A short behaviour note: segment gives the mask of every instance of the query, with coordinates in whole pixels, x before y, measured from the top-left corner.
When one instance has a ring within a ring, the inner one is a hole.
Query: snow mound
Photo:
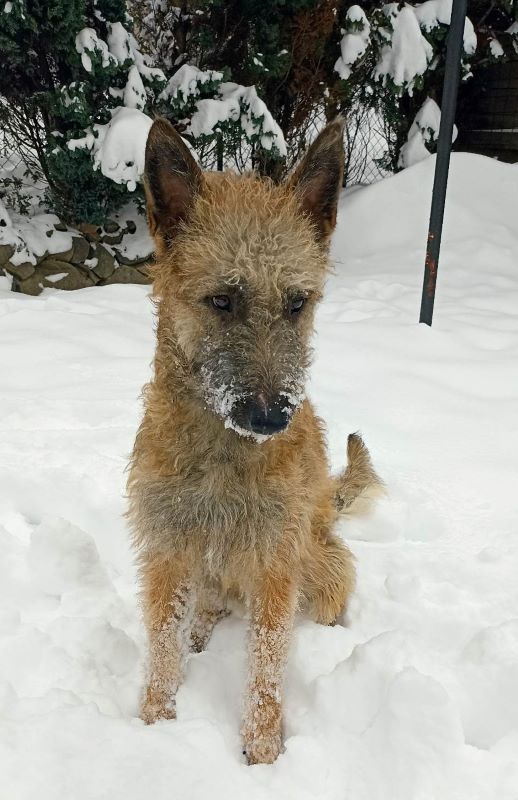
[[[388,493],[369,516],[346,519],[340,527],[357,560],[358,585],[343,623],[329,629],[301,619],[295,625],[285,684],[285,751],[273,766],[245,767],[239,735],[241,699],[246,680],[246,625],[235,615],[219,624],[206,652],[191,656],[178,700],[178,719],[147,728],[136,717],[143,680],[145,641],[136,595],[136,570],[124,519],[124,470],[141,412],[138,397],[153,355],[153,311],[144,286],[110,286],[66,293],[48,289],[37,299],[0,291],[0,318],[3,364],[0,380],[0,755],[4,795],[19,800],[53,800],[73,794],[75,800],[110,797],[128,800],[219,797],[256,800],[433,800],[516,800],[518,783],[518,565],[516,479],[518,383],[518,223],[516,215],[517,167],[470,155],[453,154],[433,328],[417,325],[434,162],[432,157],[374,186],[356,189],[343,195],[333,245],[334,267],[317,320],[316,357],[308,392],[328,427],[332,468],[343,466],[347,433],[361,428]]]

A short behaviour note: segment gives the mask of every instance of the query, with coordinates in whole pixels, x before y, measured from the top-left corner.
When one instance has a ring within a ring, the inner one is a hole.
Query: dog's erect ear
[[[159,234],[167,244],[173,239],[179,224],[187,215],[195,197],[200,190],[202,182],[202,172],[180,136],[166,119],[157,119],[151,127],[147,140],[145,158],[145,181],[148,221],[152,235]]]
[[[335,227],[338,197],[342,182],[344,167],[343,131],[345,122],[342,118],[338,117],[323,129],[310,147],[288,182],[299,196],[303,211],[310,217],[315,226],[319,240],[325,243]]]

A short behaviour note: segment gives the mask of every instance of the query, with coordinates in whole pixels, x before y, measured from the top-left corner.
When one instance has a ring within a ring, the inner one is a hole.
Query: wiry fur
[[[158,258],[154,278],[154,293],[158,314],[157,341],[153,381],[145,388],[145,414],[135,442],[128,485],[134,542],[139,553],[145,618],[150,637],[150,674],[141,714],[146,722],[174,715],[174,696],[181,677],[185,642],[197,650],[204,646],[216,621],[226,613],[226,597],[240,598],[249,609],[251,621],[251,662],[243,736],[249,762],[272,762],[281,748],[281,680],[293,617],[297,607],[324,624],[332,624],[343,610],[355,583],[352,556],[333,530],[340,508],[346,509],[370,485],[378,482],[361,439],[353,434],[348,445],[349,464],[343,476],[334,480],[329,473],[322,426],[303,393],[314,307],[320,297],[327,268],[326,241],[333,226],[341,168],[341,126],[330,126],[310,152],[307,171],[302,164],[291,183],[279,186],[251,175],[202,175],[166,122],[153,125],[147,152],[147,188],[150,228],[155,234]],[[229,421],[241,401],[257,393],[285,397],[292,419],[283,432],[259,443]],[[219,316],[205,299],[223,292],[236,292],[236,311],[231,319]],[[286,299],[295,289],[306,297],[306,307],[295,321],[286,311]]]

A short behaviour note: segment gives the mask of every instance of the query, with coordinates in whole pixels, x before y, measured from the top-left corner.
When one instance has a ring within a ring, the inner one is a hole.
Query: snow
[[[494,37],[489,40],[489,46],[491,54],[493,58],[498,59],[504,56],[504,50],[501,44],[497,38]]]
[[[275,145],[281,157],[286,155],[286,145],[282,131],[271,115],[266,105],[259,97],[254,86],[247,87],[230,82],[221,83],[218,89],[219,95],[218,99],[201,99],[196,104],[196,111],[192,114],[187,131],[197,138],[203,135],[210,136],[218,124],[228,120],[239,121],[242,129],[249,139],[255,135],[260,135],[260,142],[262,147],[268,151]]]
[[[165,82],[166,78],[162,70],[151,66],[149,57],[141,53],[139,49],[138,44],[133,34],[124,28],[121,22],[116,22],[112,23],[108,23],[108,33],[107,40],[109,51],[118,64],[122,65],[131,60],[137,68],[140,75],[149,80],[157,80],[161,82]]]
[[[343,37],[340,44],[341,54],[336,63],[334,68],[343,80],[347,80],[350,76],[352,71],[351,66],[363,56],[367,49],[370,41],[370,25],[366,15],[359,5],[353,5],[347,10],[346,19],[350,24],[351,29],[346,32]]]
[[[204,71],[194,66],[186,64],[177,70],[159,96],[159,99],[167,100],[170,99],[177,100],[179,93],[183,102],[187,102],[188,98],[198,96],[200,91],[200,86],[210,82],[217,82],[221,81],[223,77],[223,73],[211,70]]]
[[[430,155],[430,151],[425,145],[437,142],[439,134],[441,111],[434,99],[429,96],[425,101],[416,115],[408,133],[407,142],[402,146],[399,159],[399,167],[405,167],[412,166]],[[453,125],[452,142],[456,140],[458,133],[457,127]]]
[[[136,108],[143,112],[147,99],[146,91],[139,72],[136,66],[133,64],[128,73],[128,79],[123,94],[123,105],[128,108]]]
[[[143,174],[145,157],[145,145],[153,120],[136,107],[129,108],[122,106],[114,109],[110,122],[105,125],[95,125],[80,139],[72,139],[67,143],[68,149],[85,148],[92,152],[94,169],[100,169],[103,175],[120,184],[125,183],[129,191],[134,191]]]
[[[15,251],[9,260],[14,265],[25,263],[35,264],[46,254],[56,254],[68,251],[72,245],[72,233],[68,231],[62,232],[55,230],[54,225],[60,222],[56,215],[45,213],[36,214],[31,217],[19,214],[13,211],[8,212],[0,199],[0,245],[11,245]]]
[[[95,30],[88,27],[83,29],[76,35],[75,44],[77,53],[81,55],[81,59],[83,66],[87,72],[92,72],[92,61],[88,53],[99,52],[102,59],[102,65],[105,69],[110,63],[115,63],[115,57],[109,52],[107,44],[103,40],[99,38]]]
[[[373,74],[386,85],[388,77],[392,80],[397,87],[406,87],[409,95],[413,95],[413,88],[417,77],[424,74],[433,56],[433,48],[422,34],[416,14],[415,9],[410,6],[406,5],[400,9],[394,2],[384,7],[384,11],[390,18],[393,29],[390,40],[382,47],[380,57]]]
[[[516,800],[518,792],[518,581],[517,502],[518,402],[518,226],[515,204],[518,168],[473,155],[453,154],[433,328],[417,325],[434,157],[376,184],[347,193],[342,199],[333,249],[335,264],[317,320],[316,358],[308,391],[328,426],[330,455],[335,470],[343,465],[347,433],[361,428],[388,492],[370,516],[347,519],[340,528],[357,558],[358,586],[343,626],[323,627],[302,619],[296,622],[285,685],[285,751],[273,766],[245,766],[239,734],[247,650],[244,621],[234,614],[219,624],[206,652],[190,656],[185,683],[178,693],[178,719],[146,728],[136,717],[143,676],[144,638],[136,594],[136,571],[124,519],[124,470],[141,413],[139,392],[149,375],[153,348],[153,315],[145,287],[116,285],[67,293],[51,288],[36,298],[0,292],[3,369],[0,374],[0,752],[3,795],[18,800],[117,798],[295,800]]]
[[[420,24],[425,30],[430,31],[440,24],[449,25],[451,20],[452,6],[452,0],[425,0],[427,1],[415,7],[415,14]],[[477,43],[477,39],[474,27],[469,17],[466,17],[463,38],[463,44],[465,53],[471,55],[476,51]]]

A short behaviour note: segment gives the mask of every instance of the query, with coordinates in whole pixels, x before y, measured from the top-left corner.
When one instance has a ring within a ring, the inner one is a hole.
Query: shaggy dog
[[[351,553],[333,531],[339,513],[378,481],[360,437],[349,436],[347,469],[339,478],[330,476],[322,426],[304,392],[314,314],[328,269],[328,242],[334,226],[343,170],[342,122],[335,120],[323,130],[289,180],[280,186],[253,174],[203,173],[168,121],[156,120],[147,141],[145,176],[149,227],[156,241],[157,262],[154,271],[154,296],[158,314],[157,341],[153,380],[145,389],[145,414],[136,438],[129,477],[129,515],[139,559],[145,621],[149,636],[149,677],[140,715],[146,723],[175,716],[175,699],[188,649],[202,650],[230,597],[243,601],[250,617],[250,663],[242,734],[248,763],[273,763],[281,749],[281,682],[296,609],[323,624],[332,624],[343,611],[356,579]]]

